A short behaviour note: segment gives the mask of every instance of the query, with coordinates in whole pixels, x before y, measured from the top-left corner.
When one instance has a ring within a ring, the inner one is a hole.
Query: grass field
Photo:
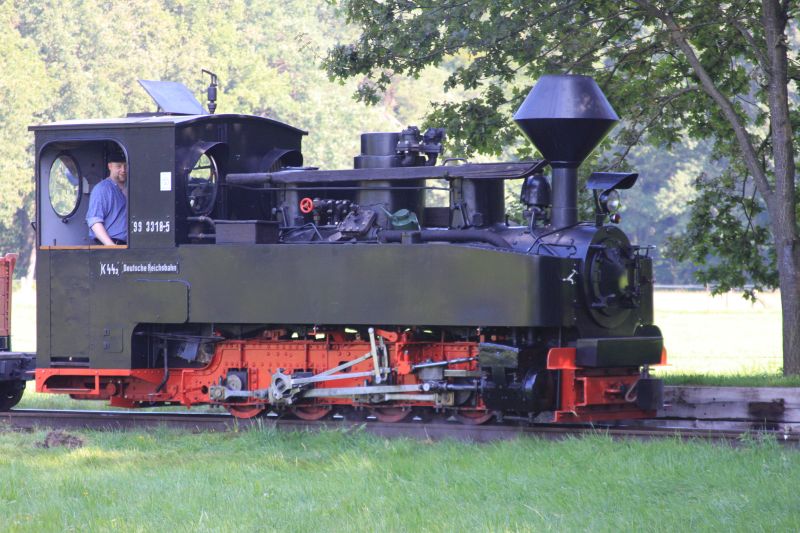
[[[280,433],[259,429],[239,433],[194,435],[162,429],[145,433],[77,432],[85,446],[76,449],[36,447],[45,439],[44,433],[0,433],[0,530],[9,531],[447,531],[800,531],[797,485],[800,474],[800,453],[780,448],[776,443],[754,441],[737,448],[667,440],[651,442],[619,442],[600,436],[556,442],[528,439],[488,444],[386,440],[360,433],[328,432],[320,434]]]
[[[778,293],[768,293],[760,295],[758,302],[753,304],[734,293],[713,297],[702,291],[657,291],[654,297],[655,321],[662,329],[668,351],[670,366],[668,372],[685,373],[750,374],[767,373],[777,373],[782,366],[781,356],[782,344],[780,298]]]

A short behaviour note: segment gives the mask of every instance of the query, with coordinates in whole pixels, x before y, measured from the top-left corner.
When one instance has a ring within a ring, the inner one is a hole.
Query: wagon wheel
[[[455,420],[463,424],[470,425],[479,425],[490,421],[494,417],[494,413],[492,411],[480,410],[459,410],[454,413],[453,416]]]
[[[372,409],[372,414],[376,417],[378,421],[386,423],[395,423],[403,421],[410,416],[412,412],[411,409],[399,407],[380,407]]]
[[[265,408],[262,406],[250,406],[252,405],[240,406],[229,405],[225,407],[229,413],[236,418],[241,419],[248,419],[253,418],[259,415],[265,411]]]
[[[12,382],[10,383],[0,384],[0,411],[6,411],[17,405],[23,395],[25,388],[25,382],[17,383]]]
[[[296,406],[291,408],[290,411],[293,415],[302,420],[309,421],[315,421],[324,419],[331,416],[333,414],[333,410],[327,406],[321,406],[312,405],[308,406]]]

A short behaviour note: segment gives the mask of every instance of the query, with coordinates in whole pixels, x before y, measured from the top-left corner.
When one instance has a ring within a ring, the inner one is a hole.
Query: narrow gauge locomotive
[[[258,116],[209,114],[184,86],[169,82],[141,82],[159,105],[159,111],[114,119],[70,121],[34,126],[38,207],[38,391],[68,394],[77,399],[106,399],[116,406],[219,404],[240,418],[271,411],[313,420],[339,413],[347,417],[371,416],[383,421],[439,415],[479,424],[496,416],[571,422],[652,416],[662,402],[662,382],[649,377],[648,367],[664,361],[662,336],[653,321],[651,260],[644,249],[633,245],[617,226],[618,190],[633,186],[637,174],[594,173],[588,181],[597,201],[595,221],[577,221],[577,168],[619,119],[594,81],[583,76],[544,76],[513,117],[547,161],[477,164],[441,158],[443,130],[363,134],[353,169],[326,171],[304,166],[300,143],[305,131]],[[103,179],[108,152],[123,149],[128,161],[128,244],[98,247],[89,242],[85,220],[89,190]],[[526,224],[511,225],[504,204],[504,180],[520,180]],[[209,87],[209,108],[214,112],[216,88]],[[542,171],[550,165],[552,188]]]

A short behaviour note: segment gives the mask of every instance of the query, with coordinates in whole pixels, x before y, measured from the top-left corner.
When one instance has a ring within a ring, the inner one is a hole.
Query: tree
[[[505,146],[524,147],[510,118],[535,79],[543,73],[576,73],[594,76],[621,117],[627,119],[615,136],[618,150],[609,167],[619,166],[631,146],[645,141],[666,150],[685,137],[712,142],[714,160],[728,164],[718,178],[702,177],[686,238],[692,240],[673,253],[699,262],[699,278],[717,284],[718,291],[749,280],[757,289],[780,287],[782,297],[784,373],[800,374],[800,248],[797,201],[795,188],[798,115],[798,3],[787,0],[733,0],[723,3],[700,0],[531,1],[507,0],[446,0],[438,3],[412,0],[340,0],[348,21],[360,27],[359,39],[330,49],[325,68],[335,78],[362,77],[357,97],[374,103],[394,74],[418,75],[424,67],[448,61],[462,61],[445,83],[448,88],[462,87],[480,93],[465,102],[437,104],[429,117],[448,126],[456,151],[499,154]]]
[[[696,143],[689,140],[666,151],[647,145],[633,148],[625,160],[640,174],[635,188],[625,191],[621,213],[625,229],[633,243],[657,247],[650,254],[653,259],[653,268],[656,282],[662,284],[692,284],[695,267],[690,262],[675,259],[676,249],[687,242],[684,238],[690,218],[688,205],[698,196],[694,186],[695,177],[702,174],[716,178],[721,173],[709,162],[710,148],[709,143]]]
[[[38,55],[35,42],[20,35],[15,29],[19,22],[16,13],[10,4],[4,3],[0,5],[0,60],[0,108],[0,146],[4,147],[0,161],[0,247],[9,250],[28,250],[21,258],[19,271],[23,271],[27,264],[36,237],[30,225],[33,215],[33,191],[34,187],[32,167],[33,158],[30,143],[20,141],[28,136],[27,127],[46,105],[46,93],[53,88],[45,72],[45,64]]]

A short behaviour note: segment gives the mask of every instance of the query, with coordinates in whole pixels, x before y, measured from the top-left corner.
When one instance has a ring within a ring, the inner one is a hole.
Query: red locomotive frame
[[[314,390],[329,391],[363,387],[366,377],[373,380],[374,362],[369,355],[371,348],[369,340],[349,339],[345,332],[329,332],[321,335],[322,339],[279,340],[280,331],[269,331],[257,339],[223,341],[218,343],[210,362],[202,368],[130,369],[41,368],[36,370],[37,391],[67,394],[79,399],[109,400],[112,406],[135,407],[166,403],[190,406],[213,404],[223,406],[235,416],[245,418],[256,416],[273,407],[267,394],[255,395],[253,391],[268,391],[273,384],[276,373],[290,374],[300,372],[314,376],[323,375],[347,362],[354,363],[331,380],[314,383]],[[552,348],[547,355],[547,370],[558,373],[558,407],[553,413],[554,422],[579,422],[653,417],[656,412],[639,409],[626,394],[634,388],[640,376],[638,368],[621,368],[585,369],[575,365],[576,348]],[[323,418],[344,407],[356,407],[384,421],[399,421],[421,408],[437,409],[454,415],[463,422],[480,423],[490,420],[494,413],[483,404],[476,384],[474,397],[466,404],[454,405],[449,402],[446,391],[421,391],[417,394],[387,395],[377,401],[395,400],[375,406],[361,398],[341,396],[306,398],[287,406],[289,411],[301,418],[311,420]],[[422,387],[422,381],[414,370],[414,364],[450,361],[446,375],[459,381],[480,376],[477,358],[481,343],[475,342],[414,341],[408,333],[375,330],[385,344],[388,374],[392,385]],[[247,397],[212,400],[213,388],[225,382],[231,371],[244,372]],[[662,354],[662,365],[666,358],[665,350]]]

